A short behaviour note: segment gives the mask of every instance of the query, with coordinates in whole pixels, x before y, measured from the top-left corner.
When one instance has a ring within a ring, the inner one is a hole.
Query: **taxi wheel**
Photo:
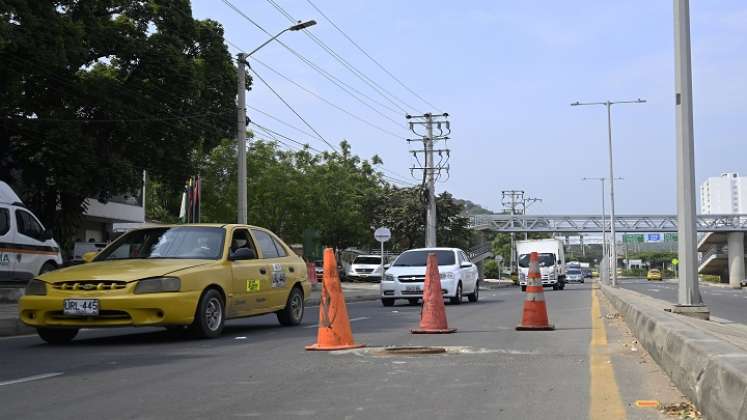
[[[419,298],[409,298],[408,301],[410,305],[417,305],[419,302]]]
[[[77,328],[63,329],[38,328],[37,331],[39,336],[45,341],[50,344],[66,344],[72,341],[77,334],[79,330]]]
[[[303,319],[304,311],[304,301],[303,292],[298,287],[294,287],[291,291],[284,309],[275,313],[280,324],[286,326],[292,326],[299,325]]]
[[[218,337],[221,333],[224,326],[225,316],[224,303],[221,295],[216,289],[208,289],[201,295],[193,323],[190,327],[190,332],[195,336],[201,338],[211,338]]]

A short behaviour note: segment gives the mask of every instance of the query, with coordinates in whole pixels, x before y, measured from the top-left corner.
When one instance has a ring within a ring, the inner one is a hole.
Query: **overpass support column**
[[[729,278],[729,283],[732,288],[741,288],[741,282],[745,277],[745,264],[744,241],[744,232],[730,232],[728,235],[728,256]]]

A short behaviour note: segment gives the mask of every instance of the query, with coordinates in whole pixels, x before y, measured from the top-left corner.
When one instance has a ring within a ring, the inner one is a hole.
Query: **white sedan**
[[[437,258],[443,296],[449,299],[451,304],[461,304],[465,294],[470,302],[477,302],[479,298],[479,280],[478,269],[461,249],[455,248],[421,248],[406,251],[399,255],[395,261],[387,269],[383,280],[380,285],[381,299],[384,306],[393,306],[396,299],[406,299],[412,304],[416,304],[422,296],[426,269],[427,255],[434,252]]]

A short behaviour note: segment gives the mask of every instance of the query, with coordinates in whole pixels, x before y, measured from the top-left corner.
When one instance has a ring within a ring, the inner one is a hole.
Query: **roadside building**
[[[739,287],[745,278],[744,232],[711,232],[702,236],[698,244],[698,250],[701,254],[699,269],[699,274],[715,275],[720,276],[722,282],[728,282],[733,287]],[[737,172],[724,172],[718,177],[710,177],[700,186],[701,200],[701,213],[725,215],[732,214],[747,214],[747,177],[741,177]]]

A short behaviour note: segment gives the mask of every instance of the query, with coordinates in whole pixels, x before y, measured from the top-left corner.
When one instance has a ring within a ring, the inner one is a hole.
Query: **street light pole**
[[[237,54],[237,132],[236,136],[237,150],[237,181],[238,186],[237,197],[237,224],[247,224],[247,178],[246,155],[246,79],[245,74],[247,64],[246,59],[253,54],[274,40],[287,31],[297,31],[307,28],[316,24],[316,21],[311,20],[304,22],[299,21],[297,24],[283,30],[260,45],[249,53],[245,53],[241,52]]]
[[[608,179],[604,177],[583,177],[582,181],[600,181],[601,187],[602,229],[602,260],[604,263],[599,266],[605,265],[607,268],[604,273],[600,272],[603,284],[609,284],[609,269],[610,263],[607,249],[608,247],[607,242],[606,227],[607,219],[606,221],[605,198],[605,181]],[[619,176],[616,180],[623,180]]]
[[[681,265],[679,277],[678,305],[674,306],[673,311],[707,319],[709,315],[707,307],[703,304],[699,289],[697,273],[697,264],[695,202],[694,153],[693,111],[692,106],[692,79],[690,33],[689,0],[674,0],[675,64],[675,75],[676,87],[675,104],[677,128],[677,145],[676,149],[677,165],[677,201],[678,223],[678,255]]]
[[[617,287],[616,246],[615,213],[614,192],[614,178],[613,165],[612,142],[611,113],[611,106],[617,104],[637,104],[644,103],[647,101],[639,98],[637,100],[621,101],[590,102],[586,103],[576,102],[570,106],[603,105],[607,108],[608,124],[608,142],[609,164],[610,193],[611,235],[611,242],[612,272],[612,286]]]

